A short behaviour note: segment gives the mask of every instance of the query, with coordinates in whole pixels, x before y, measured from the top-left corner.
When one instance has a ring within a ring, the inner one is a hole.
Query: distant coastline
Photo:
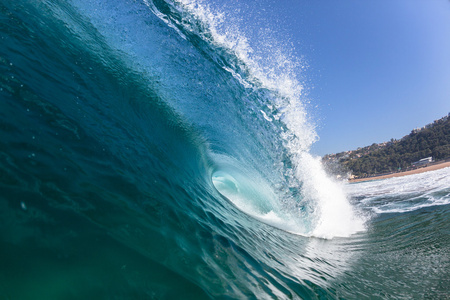
[[[349,178],[353,182],[378,179],[401,176],[423,172],[423,167],[435,165],[450,159],[450,112],[447,115],[420,128],[413,129],[410,133],[399,140],[395,139],[385,142],[364,147],[334,154],[329,154],[322,157],[322,161],[328,172],[334,175],[338,178]]]
[[[439,162],[432,164],[419,168],[412,170],[388,174],[377,176],[367,177],[363,178],[349,179],[348,182],[353,183],[367,181],[386,179],[388,178],[405,176],[422,173],[436,170],[448,167],[450,167],[450,161],[445,161],[443,162]]]

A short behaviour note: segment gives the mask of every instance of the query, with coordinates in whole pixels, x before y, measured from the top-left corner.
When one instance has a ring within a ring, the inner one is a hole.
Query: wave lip
[[[226,154],[249,164],[249,168],[263,174],[246,174],[236,171],[235,166],[213,174],[213,183],[218,191],[243,211],[262,221],[297,234],[327,238],[338,236],[346,237],[358,231],[364,230],[364,220],[357,216],[341,186],[333,182],[324,171],[322,166],[309,153],[310,146],[317,138],[313,123],[308,117],[302,95],[303,86],[297,77],[298,60],[289,54],[289,48],[277,47],[277,43],[272,40],[255,51],[238,22],[202,3],[188,0],[175,0],[174,5],[179,8],[179,17],[191,22],[176,22],[182,32],[192,34],[204,41],[213,57],[221,53],[220,68],[231,74],[241,88],[236,90],[239,99],[236,114],[244,120],[246,130],[252,127],[253,123],[259,124],[259,131],[251,132],[241,140],[223,141]],[[260,152],[253,157],[246,155],[254,150],[267,153],[266,158]],[[229,132],[242,131],[224,126],[224,137]],[[226,148],[229,143],[238,146],[228,152]],[[267,178],[268,182],[254,180],[257,178]],[[291,190],[301,190],[300,194],[293,194]],[[310,208],[308,213],[303,212],[305,207]],[[250,145],[259,146],[252,149]]]

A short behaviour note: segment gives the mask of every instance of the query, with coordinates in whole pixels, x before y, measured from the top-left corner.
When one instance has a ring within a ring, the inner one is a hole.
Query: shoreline
[[[450,167],[450,161],[446,161],[444,162],[438,163],[431,165],[412,170],[402,172],[394,173],[378,176],[368,177],[364,178],[350,179],[348,181],[349,183],[353,183],[367,181],[386,179],[389,178],[406,176],[416,174],[432,171],[448,167]]]

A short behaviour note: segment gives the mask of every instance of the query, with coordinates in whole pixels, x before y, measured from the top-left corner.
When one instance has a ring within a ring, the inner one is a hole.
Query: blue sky
[[[309,102],[308,111],[312,114],[320,139],[312,148],[312,152],[319,155],[353,149],[407,135],[413,128],[420,127],[450,113],[450,1],[446,0],[250,0],[243,1],[230,0],[216,0],[224,9],[240,18],[250,34],[256,28],[267,27],[283,43],[308,65],[307,71],[300,72],[306,89],[305,100]]]

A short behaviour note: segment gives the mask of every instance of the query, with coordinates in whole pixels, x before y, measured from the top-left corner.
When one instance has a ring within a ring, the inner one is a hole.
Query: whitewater
[[[214,8],[205,1],[122,0],[108,1],[99,0],[13,1],[0,0],[0,261],[0,297],[7,299],[330,299],[449,298],[449,254],[450,168],[410,176],[352,184],[336,180],[325,172],[319,158],[310,153],[310,146],[318,140],[303,92],[304,88],[299,73],[304,66],[283,43],[268,34],[254,47],[254,38],[226,11]]]

